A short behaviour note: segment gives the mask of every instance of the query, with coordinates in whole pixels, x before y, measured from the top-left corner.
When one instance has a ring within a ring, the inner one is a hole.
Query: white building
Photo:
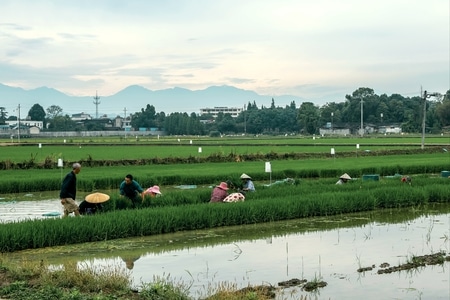
[[[20,120],[20,124],[22,128],[22,126],[33,127],[38,127],[41,131],[43,128],[43,121],[24,120]],[[18,120],[6,120],[5,123],[12,127],[16,127],[18,124]]]
[[[402,131],[401,127],[397,126],[386,126],[385,133],[387,134],[391,134],[391,133],[395,134],[399,134],[403,132]]]
[[[238,116],[243,110],[242,108],[232,107],[215,107],[213,108],[204,108],[200,109],[200,115],[210,114],[215,118],[217,118],[218,114],[221,113],[226,114],[230,114],[233,118],[238,117]]]
[[[82,113],[74,114],[72,114],[71,119],[71,120],[75,121],[90,120],[93,118],[90,115],[83,112]]]

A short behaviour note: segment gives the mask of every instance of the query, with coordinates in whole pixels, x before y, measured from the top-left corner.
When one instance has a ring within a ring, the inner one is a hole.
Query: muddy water
[[[40,194],[31,194],[15,195],[4,195],[0,196],[0,223],[4,223],[16,221],[23,221],[33,219],[40,219],[52,217],[60,217],[63,212],[63,209],[59,199],[54,197],[50,198],[48,193]]]
[[[306,292],[297,287],[286,289],[278,294],[278,299],[298,299],[302,295],[308,295],[313,299],[450,299],[450,262],[387,274],[377,274],[381,264],[386,263],[395,266],[410,261],[412,257],[444,251],[448,256],[450,251],[450,205],[436,205],[426,208],[379,211],[375,212],[288,221],[187,232],[155,236],[28,251],[7,255],[12,259],[27,257],[46,260],[57,267],[72,260],[83,267],[122,269],[128,271],[137,289],[143,283],[153,281],[155,277],[166,278],[189,285],[192,298],[197,299],[208,294],[209,287],[214,287],[224,282],[232,283],[240,287],[250,285],[269,284],[276,286],[278,282],[295,278],[326,281],[328,285],[314,292]],[[358,272],[358,268],[370,266],[374,269],[364,272]]]

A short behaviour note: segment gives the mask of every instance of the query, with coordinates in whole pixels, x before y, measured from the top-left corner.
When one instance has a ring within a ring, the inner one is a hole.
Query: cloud
[[[117,0],[77,1],[49,1],[3,0],[0,28],[0,62],[9,73],[0,71],[0,82],[20,84],[24,87],[50,86],[71,94],[90,95],[93,89],[102,90],[104,94],[113,94],[129,85],[138,84],[154,90],[177,86],[191,89],[205,88],[209,85],[236,85],[241,88],[271,95],[296,93],[300,97],[321,98],[348,94],[362,85],[379,89],[388,93],[399,93],[415,90],[420,83],[442,91],[450,88],[449,71],[449,2],[442,0],[432,0],[413,4],[405,0],[356,1],[256,0],[241,1],[233,0],[169,0],[165,1],[145,0],[132,0],[125,2]]]

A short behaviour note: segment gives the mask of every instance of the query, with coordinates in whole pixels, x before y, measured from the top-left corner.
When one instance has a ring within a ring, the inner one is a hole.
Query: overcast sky
[[[108,96],[134,84],[153,90],[177,87],[198,90],[214,85],[229,85],[271,96],[288,94],[310,99],[325,99],[329,102],[343,102],[345,96],[360,87],[374,88],[376,94],[400,94],[411,97],[419,95],[421,86],[428,91],[445,93],[450,87],[450,0],[194,0],[0,0],[0,83],[26,89],[48,86],[70,95],[85,96],[99,95]]]

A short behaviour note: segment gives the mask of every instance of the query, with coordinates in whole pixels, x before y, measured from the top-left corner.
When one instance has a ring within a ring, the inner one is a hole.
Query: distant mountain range
[[[43,87],[29,90],[0,84],[0,107],[5,107],[8,116],[17,116],[19,104],[22,118],[26,116],[30,108],[35,104],[41,105],[45,110],[52,105],[60,106],[65,114],[88,113],[93,117],[105,115],[111,117],[128,115],[140,111],[149,104],[154,106],[156,111],[168,114],[176,112],[199,113],[201,108],[224,107],[243,107],[249,103],[255,102],[258,106],[270,107],[273,97],[276,107],[284,107],[294,101],[298,108],[305,100],[299,97],[290,95],[274,96],[260,95],[252,91],[244,90],[229,86],[212,86],[202,90],[191,90],[177,87],[169,89],[153,91],[137,85],[130,86],[113,95],[107,96],[99,95],[98,105],[94,104],[95,91],[91,97],[69,96],[53,88]]]

